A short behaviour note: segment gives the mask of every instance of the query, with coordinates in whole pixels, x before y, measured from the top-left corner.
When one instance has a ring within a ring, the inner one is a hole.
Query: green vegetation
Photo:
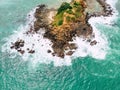
[[[68,9],[72,9],[72,8],[69,3],[65,2],[63,3],[62,4],[58,10],[57,14],[54,19],[55,19],[53,23],[53,25],[58,26],[62,25],[63,23],[63,16],[64,12]]]
[[[74,10],[77,12],[79,12],[83,9],[80,3],[76,2],[74,2],[73,5]]]
[[[70,22],[74,21],[73,22],[77,19],[74,17],[67,16],[66,18],[67,22],[68,22],[72,21]]]
[[[74,21],[77,19],[75,17],[71,17],[71,20]]]
[[[58,26],[59,26],[63,24],[63,20],[61,20],[58,22]]]
[[[74,14],[72,10],[73,9],[69,9],[65,11],[67,12],[66,13],[70,14]]]
[[[62,10],[62,12],[56,15],[54,19],[53,25],[55,26],[59,26],[63,24],[63,16],[64,12]]]
[[[62,3],[62,4],[58,10],[58,13],[56,14],[58,14],[68,9],[72,9],[72,8],[69,3],[66,2]]]
[[[66,18],[67,23],[68,22],[70,22],[74,21],[82,15],[82,9],[83,9],[80,3],[78,2],[69,3],[65,2],[63,3],[62,4],[58,10],[58,11],[55,17],[54,16],[54,20],[52,24],[55,26],[59,26],[62,25],[65,20],[63,19]],[[69,14],[65,17],[64,17],[64,13],[65,13]]]
[[[66,17],[67,22],[71,21],[71,17],[69,16]]]
[[[77,12],[74,14],[76,18],[79,18],[82,14],[79,12]]]
[[[77,8],[78,7],[82,5],[78,2],[74,2],[73,5],[73,7]]]

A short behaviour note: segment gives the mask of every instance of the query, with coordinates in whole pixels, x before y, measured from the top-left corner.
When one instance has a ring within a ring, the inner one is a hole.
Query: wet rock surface
[[[13,48],[18,49],[24,46],[24,40],[20,39],[18,40],[14,43],[12,43],[11,50]]]
[[[90,44],[92,46],[97,44],[97,41],[95,40],[93,41],[91,41]]]
[[[19,53],[24,54],[25,52],[26,51],[22,50],[22,47],[24,47],[24,42],[25,44],[24,40],[20,39],[19,39],[14,43],[12,42],[11,44],[13,45],[9,48],[17,50]]]
[[[75,51],[70,51],[65,54],[71,56],[74,52]]]
[[[28,53],[32,53],[31,54],[35,53],[35,50],[29,50]]]

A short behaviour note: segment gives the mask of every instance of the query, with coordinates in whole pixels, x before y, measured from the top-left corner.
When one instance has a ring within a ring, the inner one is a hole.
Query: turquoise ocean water
[[[119,14],[117,20],[112,21],[114,22],[113,26],[109,26],[101,24],[96,25],[99,30],[105,35],[107,39],[109,44],[108,44],[110,49],[108,51],[105,60],[98,60],[93,58],[89,56],[82,58],[78,58],[72,61],[72,65],[68,66],[64,66],[56,67],[52,64],[41,64],[37,65],[34,69],[29,61],[22,61],[19,57],[11,58],[13,59],[9,58],[9,52],[1,52],[2,47],[5,42],[4,39],[5,38],[13,34],[13,31],[17,29],[21,24],[25,24],[26,18],[26,16],[29,12],[32,9],[37,5],[43,3],[47,4],[51,7],[54,6],[58,6],[62,0],[59,3],[59,0],[54,1],[50,0],[1,0],[0,3],[0,90],[120,90],[120,16]],[[117,10],[120,12],[120,0],[116,5]]]

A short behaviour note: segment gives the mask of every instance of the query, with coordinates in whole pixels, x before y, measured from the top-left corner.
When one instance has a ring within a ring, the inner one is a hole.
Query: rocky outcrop
[[[52,54],[53,56],[57,56],[63,58],[64,58],[65,55],[71,56],[77,48],[77,45],[74,43],[69,43],[72,42],[74,37],[78,36],[79,37],[83,37],[83,39],[87,39],[87,42],[89,42],[91,46],[98,44],[96,40],[92,41],[90,37],[94,38],[95,36],[93,33],[92,27],[91,26],[88,22],[89,18],[91,17],[95,17],[103,15],[103,16],[107,16],[112,15],[112,10],[110,6],[104,1],[106,0],[96,0],[101,6],[103,9],[103,11],[101,12],[97,12],[89,13],[85,11],[87,7],[87,5],[86,0],[72,0],[71,3],[63,3],[57,10],[52,8],[53,9],[48,9],[46,5],[42,4],[42,5],[37,6],[37,8],[34,15],[36,19],[33,26],[31,26],[30,30],[26,32],[27,34],[30,33],[37,33],[41,30],[43,30],[39,28],[44,28],[45,32],[43,37],[49,39],[52,43],[52,47],[53,51],[49,50],[47,52]],[[22,54],[24,54],[25,51],[20,48],[23,47],[25,42],[23,40],[19,40],[14,43],[12,43],[11,49],[15,49]],[[28,47],[27,51],[32,54],[35,53],[35,50],[29,49]]]
[[[46,5],[39,5],[37,9],[36,10],[35,15],[36,21],[34,22],[34,26],[32,27],[31,28],[27,33],[33,32],[31,33],[36,33],[41,29],[39,28],[44,28],[45,30],[45,32],[44,37],[49,39],[53,43],[52,47],[54,52],[52,52],[49,50],[48,49],[48,53],[52,53],[52,54],[57,56],[60,57],[64,58],[65,55],[72,55],[73,53],[73,51],[72,51],[65,53],[65,50],[73,50],[77,49],[77,45],[76,47],[75,43],[70,44],[70,43],[68,42],[73,41],[73,37],[80,36],[84,36],[86,38],[90,35],[92,34],[92,28],[89,24],[86,19],[86,14],[84,14],[84,11],[86,7],[85,4],[86,3],[82,0],[80,0],[82,1],[75,3],[77,2],[73,0],[70,4],[66,3],[68,4],[66,5],[70,5],[71,5],[71,6],[69,6],[70,8],[72,5],[71,4],[75,4],[78,7],[74,8],[77,10],[78,9],[80,5],[81,9],[78,11],[81,15],[79,17],[79,13],[75,20],[70,21],[66,21],[67,16],[68,15],[69,17],[70,15],[74,16],[76,15],[76,13],[74,10],[74,15],[70,14],[63,13],[67,15],[64,15],[64,16],[60,18],[66,18],[62,21],[64,21],[62,25],[58,26],[53,25],[54,22],[58,22],[56,21],[55,21],[57,14],[58,16],[57,12],[58,13],[56,9],[48,9]],[[52,11],[53,15],[51,15],[51,16],[53,20],[52,19],[50,23],[50,19],[49,16]],[[69,10],[73,10],[75,9],[69,9]],[[62,9],[62,6],[61,7]]]
[[[19,39],[14,43],[11,44],[13,45],[9,48],[14,49],[15,49],[22,54],[24,54],[25,51],[21,49],[24,45],[25,42],[23,41],[25,40]]]
[[[92,17],[97,17],[102,16],[107,17],[113,15],[113,10],[110,5],[106,3],[106,0],[96,0],[100,5],[102,7],[102,11],[99,12],[87,13],[87,19],[90,19]]]

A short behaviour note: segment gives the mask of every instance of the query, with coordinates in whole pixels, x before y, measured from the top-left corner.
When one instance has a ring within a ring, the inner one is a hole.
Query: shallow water
[[[19,55],[16,57],[11,58],[10,53],[8,52],[1,52],[2,48],[2,46],[6,43],[4,39],[11,35],[13,35],[13,31],[17,30],[17,29],[21,24],[25,25],[26,17],[30,10],[40,3],[46,3],[52,6],[52,5],[56,5],[61,4],[57,2],[59,1],[45,0],[31,0],[27,1],[23,0],[1,0],[0,7],[0,59],[0,90],[120,90],[120,84],[119,86],[120,80],[120,29],[120,14],[117,19],[112,22],[112,26],[103,24],[104,23],[97,23],[96,26],[99,31],[104,34],[108,42],[108,48],[106,58],[102,60],[93,58],[91,55],[83,57],[80,57],[76,59],[72,60],[72,64],[69,66],[54,66],[54,63],[48,64],[43,63],[39,64],[34,64],[28,60],[26,61],[22,60],[22,59]],[[120,1],[118,1],[117,6],[118,11],[120,12],[119,5]],[[12,56],[14,56],[14,54],[11,55]],[[59,64],[59,60],[57,63]]]

